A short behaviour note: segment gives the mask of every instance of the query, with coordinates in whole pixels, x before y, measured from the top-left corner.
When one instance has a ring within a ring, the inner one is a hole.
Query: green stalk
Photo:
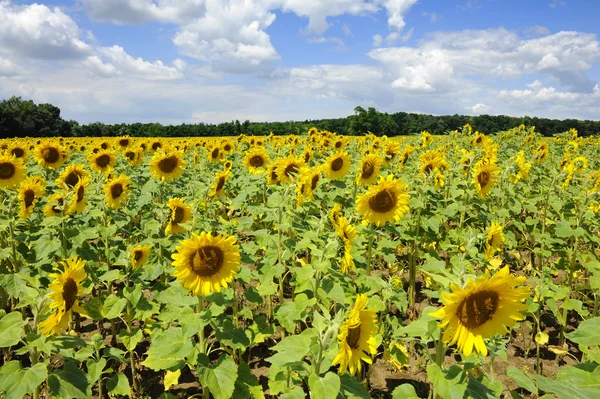
[[[372,250],[374,242],[374,238],[375,234],[371,233],[369,237],[369,240],[367,246],[367,264],[366,275],[370,276],[371,275],[372,265]]]

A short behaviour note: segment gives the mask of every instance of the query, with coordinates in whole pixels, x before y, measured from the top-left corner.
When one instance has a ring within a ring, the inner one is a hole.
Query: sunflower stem
[[[233,288],[233,293],[232,308],[233,312],[234,324],[235,328],[239,328],[240,323],[239,320],[239,312],[238,305],[239,307],[236,289],[237,284],[234,284],[232,288]]]
[[[373,233],[369,235],[369,240],[367,246],[367,262],[366,275],[370,276],[371,275],[372,265],[372,249],[373,247],[375,234]]]

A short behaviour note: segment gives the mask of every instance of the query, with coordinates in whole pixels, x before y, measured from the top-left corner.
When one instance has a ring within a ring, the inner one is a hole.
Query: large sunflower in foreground
[[[370,154],[362,157],[358,174],[357,180],[357,184],[362,185],[369,185],[374,183],[377,181],[383,161],[378,155],[374,154]]]
[[[20,208],[19,217],[22,219],[26,219],[33,211],[35,203],[37,200],[45,195],[46,187],[46,183],[44,179],[37,176],[31,176],[20,182],[18,198],[20,202]]]
[[[171,181],[177,178],[182,174],[187,162],[183,158],[183,152],[174,150],[166,152],[158,151],[154,154],[150,163],[150,172],[156,179],[164,181]]]
[[[58,169],[62,164],[65,160],[65,153],[63,149],[59,144],[55,144],[52,142],[46,142],[37,146],[34,151],[34,158],[42,168],[49,169]]]
[[[104,186],[105,200],[108,207],[111,208],[118,209],[125,200],[126,200],[129,193],[128,187],[131,183],[130,178],[125,175],[121,175],[117,177],[109,180]]]
[[[488,272],[475,280],[469,279],[464,289],[454,284],[451,285],[452,293],[442,293],[442,302],[444,306],[431,315],[443,319],[440,323],[440,328],[445,328],[442,340],[450,345],[457,344],[458,350],[465,356],[469,356],[474,349],[486,357],[487,349],[484,340],[498,334],[506,334],[508,328],[512,327],[517,320],[521,320],[525,318],[521,312],[527,309],[527,305],[520,303],[529,296],[530,288],[522,285],[525,281],[525,276],[517,277],[510,274],[509,267],[505,267],[490,278]]]
[[[22,162],[22,161],[18,159],[12,155],[0,155],[0,187],[10,188],[15,186],[21,182],[25,178],[26,172],[26,168]]]
[[[241,258],[238,245],[236,245],[236,238],[232,236],[222,235],[213,236],[209,233],[203,232],[199,235],[193,234],[191,238],[180,243],[172,257],[175,269],[174,276],[181,280],[184,287],[197,296],[207,296],[214,292],[219,292],[222,287],[227,287],[237,274],[241,262]]]
[[[374,310],[366,309],[368,299],[365,294],[359,294],[352,309],[348,318],[341,327],[338,337],[339,352],[332,362],[333,365],[340,364],[339,373],[344,374],[348,369],[350,374],[354,375],[360,372],[362,368],[361,360],[368,364],[372,364],[371,356],[377,354],[377,343],[374,336],[378,329],[376,312]]]
[[[55,309],[53,314],[45,320],[39,324],[42,334],[46,335],[53,334],[59,334],[63,331],[67,330],[72,317],[72,312],[74,311],[83,315],[87,315],[85,311],[78,303],[78,299],[83,292],[82,282],[87,276],[84,269],[85,262],[77,257],[59,263],[63,266],[62,270],[58,269],[49,276],[54,279],[48,288],[53,292],[48,296],[52,302],[49,309]]]
[[[377,185],[373,186],[365,193],[358,196],[356,200],[357,212],[363,219],[375,225],[380,226],[393,221],[397,221],[405,215],[409,210],[408,202],[409,204],[410,194],[406,193],[407,185],[402,183],[401,179],[395,179],[392,175],[388,175],[387,178],[381,177]]]
[[[490,193],[492,187],[496,185],[496,181],[497,181],[500,170],[495,163],[483,162],[479,161],[475,166],[473,177],[473,182],[479,195],[483,197]]]
[[[85,166],[81,164],[72,163],[65,168],[61,173],[56,181],[61,187],[65,186],[69,189],[72,189],[76,186],[80,179],[88,177],[88,173]]]
[[[255,147],[247,152],[244,160],[244,164],[252,174],[258,174],[264,172],[269,160],[268,152],[262,147]]]
[[[323,171],[328,178],[335,180],[344,178],[350,168],[351,164],[351,160],[349,154],[344,151],[340,151],[330,156],[323,167]]]
[[[186,229],[180,225],[192,220],[191,210],[191,206],[185,203],[183,199],[175,197],[168,201],[168,206],[171,210],[171,214],[165,230],[165,235],[176,234],[186,231]]]

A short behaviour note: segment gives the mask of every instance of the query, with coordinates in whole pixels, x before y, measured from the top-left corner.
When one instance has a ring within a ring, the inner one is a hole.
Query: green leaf
[[[305,394],[302,388],[298,386],[294,386],[290,391],[280,396],[280,399],[303,399],[305,398]]]
[[[535,384],[520,370],[515,367],[511,366],[507,368],[507,375],[515,381],[519,387],[523,388],[527,390],[532,393],[537,393],[537,388]]]
[[[55,396],[63,398],[84,399],[91,397],[91,387],[85,373],[80,370],[75,364],[70,361],[67,361],[62,369],[48,376],[48,383],[51,393]]]
[[[595,369],[592,371],[585,370],[583,366],[591,366],[589,365],[581,364],[577,366],[567,366],[560,371],[554,380],[543,376],[535,375],[533,377],[537,382],[540,390],[547,393],[551,393],[555,395],[560,399],[597,399],[600,391],[600,367],[594,365]]]
[[[116,395],[131,396],[131,391],[129,383],[127,377],[122,373],[117,373],[107,380],[106,385],[109,393]]]
[[[257,377],[252,374],[248,365],[244,362],[240,362],[238,369],[238,377],[235,384],[235,390],[231,398],[240,399],[247,399],[251,397],[255,399],[263,399],[265,398],[262,386],[259,383]]]
[[[340,390],[340,379],[338,375],[332,372],[328,372],[324,377],[320,377],[315,374],[311,374],[308,379],[308,383],[311,393],[311,397],[318,399],[328,399],[335,398],[338,394]]]
[[[47,376],[46,365],[39,363],[29,368],[21,369],[19,361],[10,361],[0,368],[0,391],[4,391],[6,399],[21,399],[27,394],[33,393],[33,392],[40,384],[46,380]]]
[[[169,369],[173,368],[183,362],[184,358],[189,355],[193,348],[192,340],[184,335],[182,328],[177,327],[164,330],[156,330],[152,335],[152,342],[147,352],[148,358],[141,364],[155,371]]]
[[[22,318],[21,312],[12,312],[0,318],[0,348],[4,348],[9,347],[15,345],[19,343],[24,334],[23,328],[26,323]]]
[[[392,399],[420,399],[418,395],[417,395],[414,387],[410,384],[406,383],[396,387],[392,393]]]
[[[235,389],[235,383],[238,376],[238,371],[235,362],[228,356],[224,356],[222,362],[214,368],[204,368],[200,376],[201,385],[209,389],[215,399],[230,399]]]
[[[567,334],[567,338],[572,341],[580,345],[599,345],[600,329],[600,317],[595,317],[581,322],[578,328],[574,332]]]
[[[102,307],[102,316],[108,319],[114,319],[120,317],[126,305],[127,301],[125,298],[119,298],[114,294],[110,294],[106,299]]]
[[[92,384],[98,381],[102,374],[107,363],[106,359],[100,357],[100,360],[96,362],[91,360],[86,363],[88,371],[88,378],[90,383]]]
[[[266,359],[269,362],[278,366],[285,366],[302,361],[309,351],[312,341],[311,335],[314,336],[314,332],[307,330],[298,335],[291,335],[282,340],[270,349],[277,352],[276,354]]]
[[[427,372],[428,378],[432,381],[435,390],[442,399],[462,399],[467,388],[467,382],[465,376],[461,367],[457,366],[452,366],[447,370],[443,371],[440,367],[435,364],[430,364],[427,368]]]
[[[231,320],[225,319],[222,326],[219,326],[216,332],[216,340],[234,349],[239,349],[243,350],[250,345],[250,340],[246,335],[244,330],[239,328],[235,328]]]
[[[130,333],[123,329],[119,332],[119,337],[127,350],[132,352],[136,348],[137,344],[141,341],[143,337],[143,333],[141,329],[137,328]]]
[[[364,385],[359,382],[356,378],[346,373],[347,374],[342,375],[340,380],[341,384],[341,392],[345,398],[350,398],[369,399],[370,397],[369,393]]]

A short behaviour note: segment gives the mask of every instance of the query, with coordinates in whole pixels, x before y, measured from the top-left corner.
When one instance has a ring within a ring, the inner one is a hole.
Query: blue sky
[[[219,122],[249,119],[257,121],[294,120],[348,116],[358,104],[389,112],[401,111],[440,114],[484,114],[531,115],[556,118],[600,119],[600,47],[597,17],[600,13],[600,2],[593,0],[141,0],[108,0],[44,1],[0,0],[0,99],[18,95],[39,102],[50,102],[61,107],[64,117],[85,123],[154,122],[168,123]]]

